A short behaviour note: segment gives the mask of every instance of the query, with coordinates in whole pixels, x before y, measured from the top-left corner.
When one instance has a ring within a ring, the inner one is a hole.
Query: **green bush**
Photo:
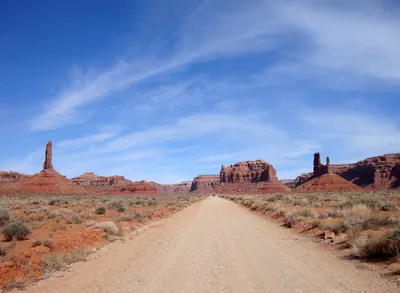
[[[6,240],[10,241],[14,239],[18,240],[22,240],[26,238],[31,232],[30,228],[21,222],[13,222],[5,226],[2,232]]]
[[[105,214],[106,212],[106,208],[104,207],[100,207],[96,209],[95,212],[96,214],[101,215]]]

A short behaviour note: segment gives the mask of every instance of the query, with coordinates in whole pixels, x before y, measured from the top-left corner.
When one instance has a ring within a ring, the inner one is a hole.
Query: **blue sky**
[[[312,169],[312,154],[318,150],[323,156],[330,155],[332,163],[354,162],[372,156],[400,151],[400,9],[396,1],[380,0],[331,1],[319,0],[184,0],[112,1],[44,1],[0,1],[0,123],[0,169],[32,173],[40,172],[44,157],[44,147],[48,140],[53,140],[54,165],[59,172],[69,177],[92,171],[100,175],[123,175],[132,180],[153,180],[162,183],[172,183],[190,179],[200,174],[218,174],[221,166],[244,160],[263,159],[275,165],[280,179],[293,178]]]

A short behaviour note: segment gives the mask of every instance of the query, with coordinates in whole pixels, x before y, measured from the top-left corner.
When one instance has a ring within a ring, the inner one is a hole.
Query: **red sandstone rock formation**
[[[201,193],[212,193],[216,190],[214,189],[220,186],[220,175],[201,175],[199,176],[194,178],[191,185],[190,192]]]
[[[52,143],[53,142],[49,141],[46,146],[45,156],[45,160],[43,164],[43,170],[52,169],[53,169],[52,158]]]
[[[228,167],[222,165],[220,175],[220,183],[243,184],[249,183],[268,182],[277,182],[276,171],[272,165],[265,161],[262,160],[241,162],[235,164]]]
[[[68,194],[86,194],[89,192],[87,190],[77,185],[69,180],[64,176],[63,176],[56,171],[52,169],[46,169],[37,174],[36,174],[29,179],[24,182],[18,189],[25,192],[45,193]]]
[[[86,194],[89,192],[87,190],[77,185],[66,178],[53,169],[52,160],[52,144],[50,140],[46,147],[46,156],[45,161],[43,165],[43,169],[40,173],[36,174],[21,184],[18,189],[24,192],[47,193],[70,194]]]
[[[324,165],[321,163],[320,154],[321,153],[316,153],[314,154],[313,173],[315,177],[316,177],[324,175],[329,173],[329,168],[330,160],[328,156],[326,160],[328,164]]]
[[[302,184],[295,188],[296,192],[350,192],[362,191],[362,189],[358,186],[335,174],[325,174],[317,177],[314,177],[310,180]]]
[[[254,161],[240,162],[228,167],[222,166],[220,174],[220,186],[215,189],[219,193],[251,193],[255,194],[262,193],[269,193],[286,192],[287,188],[277,181],[276,171],[272,165],[265,161],[261,160]]]
[[[185,181],[180,183],[174,184],[158,184],[158,187],[159,193],[164,194],[187,194],[190,192],[191,184],[192,186],[192,181]]]
[[[370,158],[351,164],[333,164],[328,166],[329,173],[336,174],[345,179],[361,187],[369,189],[381,189],[400,188],[400,154],[390,154]],[[290,183],[289,187],[293,186],[297,187],[303,183],[311,177],[312,173],[307,173],[299,176]]]
[[[23,182],[32,177],[31,175],[27,175],[15,172],[10,172],[0,171],[0,189],[11,189],[19,187]]]
[[[331,165],[332,172],[354,183],[359,186],[374,189],[379,189],[398,188],[400,180],[399,168],[400,162],[400,154],[390,154],[376,157],[368,158],[355,164],[341,165]]]
[[[103,194],[158,194],[159,192],[158,188],[159,188],[158,184],[153,182],[147,182],[143,181],[137,182],[133,182],[129,180],[122,176],[98,176],[93,173],[89,172],[82,175],[78,177],[72,178],[71,181],[83,187],[96,193]]]

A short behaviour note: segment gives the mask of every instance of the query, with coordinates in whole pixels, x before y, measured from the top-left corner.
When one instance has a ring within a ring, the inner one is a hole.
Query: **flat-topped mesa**
[[[242,162],[237,163],[228,167],[222,165],[220,175],[220,182],[223,183],[243,184],[248,183],[271,182],[277,182],[276,171],[274,167],[266,161],[261,160],[252,161]]]
[[[220,185],[220,175],[200,175],[196,177],[195,177],[191,184],[190,191],[191,192],[195,192],[199,193],[203,192],[205,193],[214,191],[214,189]]]
[[[320,153],[316,153],[314,154],[313,173],[314,177],[319,177],[325,174],[328,174],[329,172],[330,159],[328,156],[326,159],[326,165],[322,164],[321,162]]]
[[[53,142],[49,141],[46,146],[45,156],[45,160],[43,164],[43,170],[53,169],[52,160],[52,143]]]

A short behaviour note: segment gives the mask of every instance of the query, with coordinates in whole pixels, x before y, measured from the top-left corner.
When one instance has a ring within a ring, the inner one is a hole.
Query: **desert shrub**
[[[11,218],[11,214],[10,210],[9,210],[5,208],[0,207],[0,227],[5,225]]]
[[[333,231],[334,233],[338,234],[343,233],[346,229],[346,227],[344,225],[344,221],[321,221],[320,226],[320,228]]]
[[[28,280],[12,280],[8,282],[4,285],[4,292],[8,292],[14,290],[12,289],[16,289],[23,290],[28,284],[29,283]]]
[[[321,214],[319,218],[323,219],[330,218],[343,218],[344,216],[344,212],[338,209],[328,209],[323,213]]]
[[[5,256],[6,254],[6,248],[2,246],[0,246],[0,256]]]
[[[311,227],[314,228],[318,228],[320,226],[321,222],[322,221],[318,219],[314,219],[311,223]]]
[[[40,240],[34,240],[32,243],[32,247],[42,246],[40,245],[42,245],[42,241]]]
[[[269,197],[266,199],[268,202],[273,202],[283,200],[284,196],[283,194],[276,194],[276,195]]]
[[[294,204],[296,206],[301,206],[303,207],[309,205],[309,202],[307,198],[302,198],[302,199],[295,201]]]
[[[353,227],[355,228],[350,228],[346,230],[346,244],[350,247],[354,247],[358,238],[359,238],[360,234],[362,230],[362,229],[358,227]]]
[[[71,216],[69,219],[68,217],[67,223],[70,224],[81,224],[82,222],[82,218],[78,215],[75,215]]]
[[[386,239],[389,241],[394,245],[397,252],[397,256],[400,256],[400,227],[397,228],[388,233]]]
[[[108,204],[108,206],[109,209],[114,209],[120,212],[123,212],[127,210],[125,209],[127,209],[125,204],[121,201],[114,201]]]
[[[284,215],[285,225],[286,226],[290,228],[293,228],[296,222],[298,222],[300,220],[296,212],[290,211],[292,212],[288,212]]]
[[[134,216],[121,216],[119,219],[120,222],[127,222],[131,221],[135,219]]]
[[[78,250],[75,251],[60,253],[44,255],[41,260],[41,270],[46,273],[49,272],[61,270],[70,264],[76,262],[81,261],[86,259],[86,255],[87,255],[84,251]]]
[[[364,204],[357,204],[348,210],[347,213],[346,217],[351,217],[354,219],[365,219],[369,217],[371,213],[371,209],[368,205]]]
[[[400,224],[400,220],[392,218],[388,216],[372,216],[372,217],[361,219],[346,219],[345,224],[346,227],[349,228],[359,227],[363,229],[372,229],[382,227],[387,227],[396,226]]]
[[[297,211],[298,216],[309,218],[318,218],[318,213],[313,209],[308,208],[304,208]]]
[[[398,254],[396,247],[389,242],[386,237],[379,236],[375,235],[368,235],[368,238],[359,238],[356,244],[359,250],[359,256],[369,258],[387,258],[396,257]]]
[[[50,248],[53,248],[54,245],[52,239],[46,239],[42,242],[43,246]]]
[[[31,232],[30,228],[21,222],[13,222],[8,224],[4,227],[2,232],[6,240],[10,241],[14,239],[18,240],[22,240],[26,238]]]
[[[274,212],[278,209],[279,205],[275,203],[268,203],[265,208],[266,211],[270,212]]]
[[[106,234],[111,235],[118,235],[119,230],[117,226],[112,222],[100,222],[95,224],[95,227],[104,231]]]
[[[48,205],[54,205],[59,202],[59,200],[53,199],[51,199],[48,203]]]
[[[106,208],[104,207],[98,207],[97,209],[96,207],[95,213],[99,215],[102,215],[106,213]]]

